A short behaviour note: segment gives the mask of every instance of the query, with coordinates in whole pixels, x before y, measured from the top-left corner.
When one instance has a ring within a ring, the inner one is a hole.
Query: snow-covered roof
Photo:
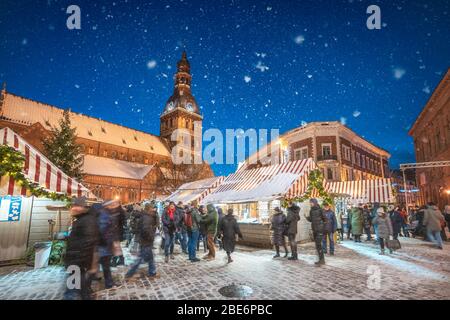
[[[137,150],[166,156],[170,156],[170,152],[162,141],[160,137],[143,132],[77,113],[71,112],[71,120],[73,127],[76,127],[77,135],[79,137]],[[0,111],[0,116],[9,121],[21,124],[30,125],[39,122],[45,128],[50,129],[51,126],[57,126],[58,122],[62,117],[63,113],[63,109],[15,95],[10,93],[6,93],[4,103]]]
[[[216,204],[223,203],[238,203],[262,201],[268,201],[285,197],[291,198],[302,195],[306,190],[308,183],[308,173],[312,170],[316,168],[314,161],[311,158],[307,159],[294,161],[247,170],[241,170],[227,176],[218,188],[203,199],[203,203],[212,203]]]
[[[186,183],[179,187],[180,188],[164,200],[168,201],[172,201],[176,203],[181,202],[187,204],[194,200],[201,202],[205,196],[211,192],[220,185],[224,178],[223,176],[219,176],[196,181],[192,182]]]
[[[148,165],[113,159],[109,158],[101,157],[90,155],[85,155],[84,158],[83,172],[86,174],[101,176],[116,177],[131,179],[142,180],[152,169],[155,165]]]

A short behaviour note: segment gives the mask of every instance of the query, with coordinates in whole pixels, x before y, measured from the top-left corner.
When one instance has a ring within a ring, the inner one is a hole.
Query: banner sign
[[[5,222],[18,221],[20,220],[20,216],[22,201],[22,197],[18,196],[3,196],[5,197],[0,197],[0,222]]]

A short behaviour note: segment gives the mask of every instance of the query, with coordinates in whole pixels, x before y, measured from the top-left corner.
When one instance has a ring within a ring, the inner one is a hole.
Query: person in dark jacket
[[[367,236],[366,241],[370,241],[372,240],[371,233],[371,223],[372,221],[371,216],[371,212],[368,207],[368,205],[364,205],[363,208],[363,224],[364,232],[365,232]]]
[[[206,209],[204,205],[199,205],[198,210],[200,214],[201,219],[199,225],[199,238],[197,244],[197,251],[201,250],[200,249],[200,242],[204,243],[203,244],[203,249],[205,254],[207,251],[207,228],[206,224],[203,219],[206,215]]]
[[[324,254],[328,253],[327,252],[327,238],[329,243],[330,249],[330,255],[334,255],[334,234],[337,228],[337,222],[335,214],[331,209],[331,207],[328,203],[324,203],[324,212],[326,219],[326,221],[324,225],[324,231],[323,235],[322,246]]]
[[[198,262],[201,260],[196,257],[196,250],[198,242],[200,231],[200,226],[201,218],[200,213],[198,209],[198,203],[195,199],[187,209],[185,214],[186,220],[190,221],[189,225],[186,224],[188,236],[188,248],[189,260],[192,262]]]
[[[219,234],[222,239],[223,247],[227,254],[228,263],[234,262],[231,257],[231,253],[234,252],[236,240],[236,236],[237,234],[241,240],[243,237],[240,231],[237,221],[233,215],[233,209],[229,208],[227,212],[227,215],[223,217],[220,221],[218,229]]]
[[[115,238],[114,231],[114,224],[111,211],[107,205],[111,203],[109,202],[105,202],[99,212],[98,221],[100,236],[98,251],[99,260],[102,267],[105,283],[105,288],[112,288],[115,284],[113,281],[111,271],[111,263],[113,252],[113,243]]]
[[[140,247],[140,253],[138,259],[134,263],[124,277],[129,278],[133,276],[142,262],[148,262],[148,276],[153,277],[157,276],[153,253],[152,249],[154,241],[157,228],[159,225],[159,216],[156,210],[156,207],[149,203],[145,205],[145,209],[141,217],[138,227],[138,236]]]
[[[322,209],[319,205],[317,199],[312,198],[310,201],[311,210],[310,208],[310,214],[307,219],[311,224],[314,239],[317,253],[320,261],[315,262],[315,265],[318,266],[325,264],[324,253],[322,247],[322,242],[324,231],[324,226],[327,220],[326,216]]]
[[[218,223],[220,226],[220,222],[221,220],[224,216],[223,209],[220,207],[216,207],[216,208],[218,215]],[[223,248],[223,246],[222,241],[220,237],[216,236],[215,241],[215,243],[219,245],[219,250],[222,250]]]
[[[187,241],[188,243],[187,230],[185,224],[184,225],[185,208],[182,202],[180,200],[176,206],[176,217],[177,222],[176,229],[175,242],[180,244],[183,253],[188,254],[187,249]]]
[[[72,224],[72,229],[67,240],[67,246],[64,261],[66,269],[72,266],[78,267],[80,271],[80,288],[67,288],[63,298],[69,300],[75,299],[90,300],[90,284],[88,279],[87,272],[92,266],[94,254],[99,238],[99,233],[97,223],[97,214],[92,210],[87,208],[86,197],[82,197],[73,199],[70,214],[74,220]]]
[[[371,213],[372,225],[374,230],[375,236],[375,244],[378,244],[379,242],[378,229],[378,225],[372,221],[378,216],[378,208],[380,207],[379,203],[375,202],[372,207],[371,209]]]
[[[121,265],[125,265],[125,261],[122,250],[121,246],[121,242],[125,240],[125,230],[126,216],[124,211],[118,200],[110,200],[103,204],[111,214],[112,226],[113,248],[111,266],[114,267]]]
[[[393,234],[393,239],[398,241],[398,237],[401,231],[401,228],[403,223],[403,219],[400,213],[400,212],[397,211],[393,205],[389,205],[388,208],[388,214],[392,224]]]
[[[162,222],[165,242],[164,250],[165,256],[165,262],[167,263],[169,262],[169,258],[174,259],[173,253],[175,237],[176,227],[178,224],[178,217],[176,213],[176,207],[174,202],[170,202],[170,203],[166,208],[163,213],[161,218]]]
[[[291,202],[287,210],[286,224],[287,226],[287,234],[289,243],[291,250],[291,257],[288,258],[288,260],[298,260],[297,245],[296,239],[298,222],[300,219],[300,214],[299,216],[300,209],[298,206]]]
[[[351,228],[355,243],[356,242],[361,242],[361,235],[363,232],[363,216],[362,205],[357,206],[359,207],[353,207],[351,210]]]
[[[276,258],[280,257],[280,245],[284,248],[285,253],[284,257],[288,257],[289,252],[288,251],[285,240],[286,231],[287,231],[286,221],[286,217],[280,208],[276,207],[274,210],[274,214],[271,219],[271,225],[270,229],[272,230],[272,242],[276,249],[276,253],[272,258]]]

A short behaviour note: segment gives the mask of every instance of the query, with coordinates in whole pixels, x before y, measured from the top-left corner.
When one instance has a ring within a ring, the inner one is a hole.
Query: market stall
[[[66,231],[70,223],[70,218],[67,210],[61,210],[66,204],[62,198],[66,196],[75,196],[88,195],[88,189],[64,173],[43,155],[13,131],[8,128],[2,128],[0,132],[0,145],[9,146],[12,154],[19,151],[24,157],[23,165],[19,169],[20,175],[4,175],[0,177],[0,261],[22,259],[26,251],[34,242],[51,239],[53,230]],[[32,195],[30,189],[32,185],[33,194],[40,194],[39,198]],[[24,183],[29,184],[27,188]],[[55,207],[60,209],[54,211]]]
[[[305,159],[247,170],[241,170],[226,177],[217,189],[204,198],[202,202],[221,206],[225,210],[232,207],[238,219],[244,238],[243,244],[264,247],[271,247],[270,236],[270,216],[275,207],[282,207],[282,200],[299,197],[305,193],[308,188],[308,174],[317,167],[312,159]],[[305,221],[304,214],[309,212],[309,203],[305,201],[297,204],[301,207],[301,218],[298,227],[297,241],[304,241],[309,240],[310,235],[310,224]]]
[[[214,191],[222,182],[224,179],[223,175],[222,176],[214,177],[196,181],[183,184],[177,190],[163,201],[172,201],[176,203],[180,202],[187,204],[195,200],[201,203],[204,198],[210,193]]]

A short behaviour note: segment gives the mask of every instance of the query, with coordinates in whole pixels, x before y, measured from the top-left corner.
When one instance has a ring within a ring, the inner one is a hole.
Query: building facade
[[[438,161],[450,161],[450,68],[434,91],[429,100],[409,131],[414,140],[416,163]],[[437,204],[442,208],[445,204],[450,204],[450,166],[445,167],[441,167],[421,169],[416,169],[416,177],[423,202],[433,202]]]
[[[198,106],[190,91],[191,76],[190,71],[190,66],[184,52],[177,69],[174,93],[164,108],[160,118],[161,128],[161,136],[155,135],[129,128],[74,112],[70,112],[71,126],[76,127],[77,141],[82,147],[84,155],[84,163],[83,170],[85,175],[83,183],[98,197],[102,199],[118,198],[125,203],[139,201],[143,199],[163,197],[171,193],[177,186],[188,181],[214,176],[208,164],[201,163],[198,169],[189,171],[191,175],[183,174],[181,179],[176,173],[178,169],[173,166],[171,152],[175,143],[170,140],[173,131],[183,126],[194,128],[191,124],[194,120],[201,125],[202,119]],[[16,95],[8,92],[4,86],[0,96],[0,128],[9,127],[20,135],[38,150],[43,151],[42,141],[49,136],[52,127],[57,126],[63,114],[63,109]]]
[[[280,136],[279,140],[271,143],[247,159],[243,166],[244,169],[276,161],[281,162],[313,158],[322,171],[327,181],[343,181],[385,178],[390,177],[388,161],[390,157],[389,153],[366,140],[338,121],[331,122],[313,122],[291,130]],[[268,156],[261,157],[262,153]]]

